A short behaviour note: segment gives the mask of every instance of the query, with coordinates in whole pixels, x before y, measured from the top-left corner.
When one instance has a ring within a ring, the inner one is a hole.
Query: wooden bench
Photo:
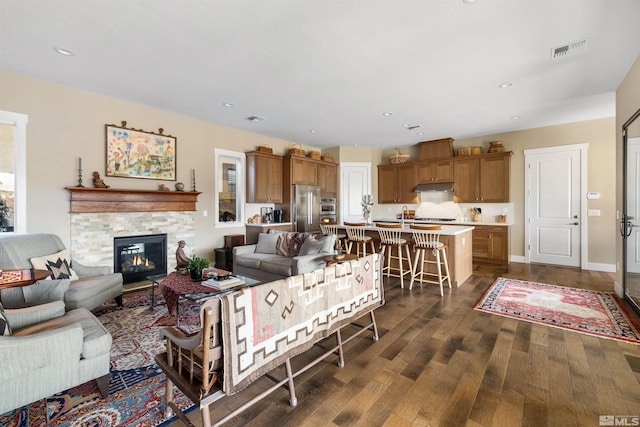
[[[357,260],[332,265],[317,271],[240,290],[205,302],[201,309],[202,328],[198,334],[189,336],[174,328],[164,328],[160,334],[166,341],[167,351],[154,357],[167,379],[165,418],[176,414],[186,425],[193,425],[174,403],[173,384],[201,409],[203,426],[219,425],[226,422],[283,386],[289,390],[289,403],[295,407],[297,403],[294,378],[335,353],[340,367],[345,365],[343,345],[367,331],[371,331],[373,340],[379,340],[374,310],[384,303],[379,254],[374,254]],[[244,388],[265,375],[275,383],[269,388],[211,424],[209,405]],[[291,358],[319,344],[323,344],[323,353],[297,370],[292,369]],[[270,372],[280,366],[284,366],[286,375],[277,377]],[[336,343],[324,347],[333,334]],[[356,326],[350,329],[348,336],[343,336],[346,326]],[[263,319],[253,317],[256,312],[265,314]],[[269,315],[269,310],[282,316]],[[252,313],[246,312],[246,308],[253,308]]]

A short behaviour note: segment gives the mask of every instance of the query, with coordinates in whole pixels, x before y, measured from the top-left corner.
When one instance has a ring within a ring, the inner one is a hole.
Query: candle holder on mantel
[[[80,167],[78,170],[78,185],[76,187],[84,188],[84,185],[82,183],[82,170]]]
[[[84,188],[84,187],[82,184],[82,159],[80,156],[78,159],[78,183],[77,187]]]

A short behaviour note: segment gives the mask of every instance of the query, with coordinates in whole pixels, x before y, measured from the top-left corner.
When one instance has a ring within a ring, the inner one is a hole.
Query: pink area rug
[[[474,308],[484,312],[566,329],[599,337],[623,341],[640,345],[640,328],[632,316],[627,312],[615,293],[593,291],[505,278],[498,278],[486,292]]]
[[[155,354],[164,351],[164,342],[159,339],[158,330],[163,326],[175,325],[175,318],[168,314],[161,295],[156,294],[156,305],[154,309],[150,308],[150,293],[148,289],[125,294],[123,307],[107,304],[93,311],[113,336],[111,354],[111,376],[108,399],[102,398],[94,380],[58,394],[4,414],[0,414],[0,426],[38,427],[43,426],[88,426],[103,427],[126,426],[160,426],[167,422],[163,417],[165,386],[164,376],[154,361]],[[178,323],[181,328],[195,330],[199,321],[197,308],[181,302],[181,316]],[[185,409],[193,407],[193,403],[177,391],[178,405]]]

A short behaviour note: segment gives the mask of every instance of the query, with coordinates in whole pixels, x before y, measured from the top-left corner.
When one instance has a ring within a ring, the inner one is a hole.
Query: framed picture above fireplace
[[[127,121],[123,121],[121,126],[110,124],[105,125],[106,135],[106,176],[137,178],[176,181],[176,148],[177,138],[170,135],[164,135],[161,127],[158,133],[142,131],[142,129],[126,128]]]

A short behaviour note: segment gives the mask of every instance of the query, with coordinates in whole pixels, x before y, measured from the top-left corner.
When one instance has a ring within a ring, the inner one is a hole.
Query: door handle
[[[629,237],[631,233],[634,226],[634,224],[630,221],[626,219],[622,219],[619,225],[619,229],[621,234],[624,238]]]
[[[578,222],[575,222],[571,223],[566,224],[568,225],[579,225],[579,223]]]

